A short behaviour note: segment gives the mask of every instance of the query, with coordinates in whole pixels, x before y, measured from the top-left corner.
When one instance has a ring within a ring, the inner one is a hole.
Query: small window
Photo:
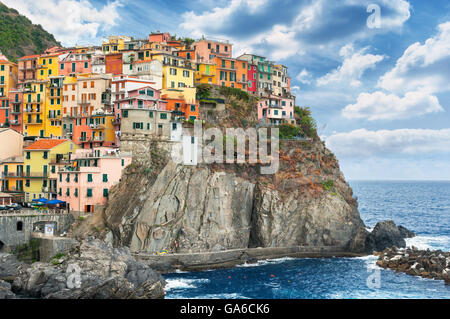
[[[88,182],[93,182],[93,179],[92,174],[88,174],[87,179]]]
[[[92,197],[93,196],[92,193],[92,189],[88,188],[87,191],[87,197]]]
[[[103,174],[103,182],[108,182],[108,175],[107,174]]]
[[[19,231],[23,231],[23,223],[24,222],[21,221],[17,222],[16,226],[16,230]]]
[[[103,189],[103,197],[108,197],[108,189]]]

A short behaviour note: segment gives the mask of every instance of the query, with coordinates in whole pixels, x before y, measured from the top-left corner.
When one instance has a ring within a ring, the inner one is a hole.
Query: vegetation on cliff
[[[46,49],[50,47],[60,45],[60,43],[55,40],[54,36],[43,29],[41,25],[34,25],[29,19],[24,16],[19,14],[15,9],[11,9],[0,2],[0,50],[10,61],[17,62],[17,59],[23,56],[28,55],[41,53]]]

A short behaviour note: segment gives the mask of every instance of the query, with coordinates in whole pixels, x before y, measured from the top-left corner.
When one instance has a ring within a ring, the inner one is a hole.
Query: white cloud
[[[403,98],[401,98],[394,94],[386,94],[383,92],[378,91],[373,93],[361,93],[358,98],[356,103],[347,105],[343,110],[342,114],[345,118],[352,119],[367,119],[371,121],[376,120],[389,120],[409,118],[435,112],[439,112],[444,111],[437,98],[424,92],[407,92]]]
[[[325,138],[326,144],[329,148],[339,156],[349,157],[383,156],[408,154],[411,155],[424,155],[450,153],[450,129],[432,130],[434,129],[408,129],[386,130],[371,131],[364,129],[360,129],[349,132],[341,133],[337,133]]]
[[[439,24],[437,35],[428,39],[422,44],[416,42],[408,47],[397,61],[395,67],[380,78],[378,86],[391,92],[402,93],[418,90],[433,93],[450,90],[450,22]]]
[[[99,32],[107,30],[117,24],[120,19],[118,8],[122,5],[121,0],[117,0],[109,2],[100,8],[95,6],[90,0],[39,0],[39,4],[34,0],[1,0],[4,4],[19,11],[23,15],[27,16],[33,23],[42,25],[44,29],[53,34],[57,40],[62,42],[63,45],[73,45],[81,42],[86,43],[100,36]]]
[[[309,72],[304,68],[296,77],[296,79],[300,82],[304,84],[310,84],[312,81],[312,76],[310,72]]]
[[[380,30],[369,29],[366,25],[366,19],[371,15],[365,11],[367,7],[373,0],[345,0],[337,2],[332,0],[302,1],[291,1],[287,0],[282,2],[262,0],[232,0],[226,4],[222,2],[214,8],[201,12],[190,11],[183,14],[183,21],[180,25],[180,30],[197,38],[203,35],[219,38],[229,38],[236,46],[236,53],[249,52],[264,55],[271,59],[285,59],[297,55],[303,55],[308,52],[335,55],[336,47],[356,40],[370,37],[374,34],[400,30],[403,24],[410,16],[410,6],[407,0],[379,0],[378,2],[384,11]],[[284,20],[277,18],[282,16],[286,18]],[[284,14],[275,14],[279,11]],[[255,29],[255,25],[261,26]],[[355,26],[349,29],[349,25]]]
[[[340,51],[340,55],[345,58],[341,66],[317,80],[317,85],[321,86],[328,85],[332,83],[339,83],[347,86],[349,84],[354,87],[358,87],[362,84],[360,80],[365,71],[369,69],[374,69],[376,64],[383,60],[385,56],[381,55],[365,54],[366,48],[363,49],[358,52],[354,53],[354,50],[352,46],[346,45]]]

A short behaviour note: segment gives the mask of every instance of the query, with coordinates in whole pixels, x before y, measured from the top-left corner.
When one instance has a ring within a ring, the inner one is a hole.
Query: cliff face
[[[283,142],[280,151],[280,171],[274,175],[259,175],[259,166],[232,164],[200,165],[196,167],[177,165],[163,156],[131,165],[127,170],[121,182],[111,190],[109,203],[104,212],[105,221],[113,233],[115,246],[128,245],[133,251],[152,253],[164,249],[174,252],[177,244],[177,252],[202,252],[251,247],[332,246],[343,248],[347,251],[363,252],[366,231],[357,209],[357,202],[352,196],[352,190],[345,181],[334,155],[325,148],[319,139],[309,143]]]

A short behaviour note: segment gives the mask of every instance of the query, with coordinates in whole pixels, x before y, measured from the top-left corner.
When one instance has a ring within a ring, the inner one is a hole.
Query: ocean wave
[[[267,265],[272,264],[277,264],[292,260],[294,260],[297,258],[289,257],[281,257],[283,258],[270,259],[260,260],[254,263],[246,263],[235,266],[238,267],[254,267]]]
[[[419,249],[424,250],[428,249],[433,250],[437,249],[446,250],[450,250],[450,237],[448,236],[417,236],[415,237],[406,239],[406,243],[407,247],[415,246]]]
[[[207,283],[211,281],[208,279],[185,279],[177,278],[175,279],[166,279],[166,282],[165,291],[169,291],[175,289],[184,289],[197,288],[196,283]]]
[[[243,295],[236,293],[220,293],[218,294],[208,294],[202,295],[190,296],[189,299],[251,299]],[[184,295],[173,294],[165,297],[167,298],[164,299],[183,299],[187,297]]]

